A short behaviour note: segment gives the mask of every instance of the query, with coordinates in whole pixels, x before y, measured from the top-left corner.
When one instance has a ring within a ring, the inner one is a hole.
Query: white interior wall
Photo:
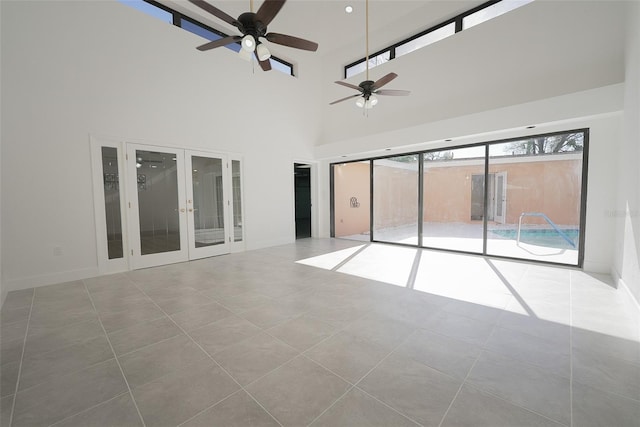
[[[246,248],[253,249],[292,241],[292,158],[311,158],[319,126],[316,98],[320,97],[312,67],[305,68],[306,79],[294,78],[275,71],[265,73],[238,58],[230,49],[220,49],[205,54],[194,49],[203,39],[116,2],[32,1],[28,2],[2,2],[2,205],[8,208],[2,214],[3,271],[6,288],[10,290],[97,275],[97,263],[89,140],[89,134],[115,140],[236,153],[243,156]]]
[[[301,79],[251,69],[226,48],[204,54],[194,49],[203,39],[115,2],[1,2],[2,58],[2,260],[3,291],[96,275],[97,269],[88,134],[124,141],[232,152],[244,156],[245,224],[248,250],[293,241],[293,159],[323,159],[318,165],[318,201],[313,210],[320,215],[318,235],[329,235],[328,159],[376,154],[443,145],[446,137],[458,144],[580,127],[592,128],[585,269],[605,272],[612,262],[613,248],[617,242],[616,268],[628,282],[638,277],[638,237],[622,225],[614,242],[613,187],[627,181],[629,189],[620,196],[636,203],[627,219],[638,231],[637,163],[621,168],[622,179],[616,182],[616,157],[623,93],[627,104],[635,99],[635,110],[626,113],[625,135],[629,135],[629,124],[638,114],[637,102],[638,62],[627,61],[627,81],[632,71],[637,86],[621,85],[620,49],[598,43],[599,31],[610,33],[609,42],[619,39],[620,26],[584,25],[597,18],[614,24],[625,11],[618,5],[608,9],[597,2],[535,2],[508,15],[523,25],[531,18],[523,15],[528,7],[537,17],[550,16],[569,25],[562,17],[576,8],[587,33],[571,35],[589,39],[578,47],[593,49],[597,62],[580,64],[580,74],[564,75],[558,65],[522,76],[512,71],[510,83],[501,88],[504,78],[474,81],[480,71],[490,74],[504,56],[518,65],[534,58],[545,60],[544,52],[575,48],[572,38],[553,45],[554,28],[544,30],[550,40],[531,39],[528,46],[539,46],[525,57],[508,50],[516,36],[525,39],[540,28],[532,21],[515,34],[503,31],[514,26],[503,18],[459,34],[437,45],[398,59],[378,69],[380,75],[396,70],[401,76],[390,88],[413,89],[412,102],[403,107],[406,98],[384,99],[391,109],[366,119],[353,110],[328,109],[325,104],[346,94],[331,81],[341,78],[340,70],[322,70],[321,64],[331,62],[311,58],[300,71]],[[420,92],[418,81],[440,82],[436,75],[449,76],[454,72],[466,82],[452,97],[446,92]],[[497,39],[507,41],[489,66],[478,59],[478,42]],[[637,154],[637,126],[625,143]],[[534,131],[525,131],[524,125],[539,124]],[[593,10],[581,10],[587,3],[595,5]],[[63,251],[61,256],[53,256],[55,247]],[[454,65],[467,57],[471,63]]]
[[[618,224],[616,236],[615,260],[612,275],[631,292],[637,302],[640,302],[640,172],[638,166],[640,162],[640,2],[631,2],[628,15],[627,32],[624,107],[624,121],[619,161],[617,204],[613,214],[617,219]]]

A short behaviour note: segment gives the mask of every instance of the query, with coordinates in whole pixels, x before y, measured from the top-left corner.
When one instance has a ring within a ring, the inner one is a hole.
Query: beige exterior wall
[[[369,174],[369,162],[365,163],[350,163],[334,166],[334,198],[335,228],[335,236],[340,237],[369,232],[370,195]],[[359,207],[355,208],[351,207],[350,201],[352,197],[356,197],[359,203]]]
[[[500,159],[489,165],[490,174],[505,172],[507,179],[505,224],[517,224],[521,212],[544,212],[555,224],[579,226],[580,214],[581,180],[582,160],[574,158],[562,159],[549,157],[510,159]],[[424,222],[442,222],[475,223],[480,221],[471,221],[472,175],[484,174],[484,164],[442,163],[435,167],[426,168],[424,188]],[[416,170],[376,165],[375,179],[376,191],[374,195],[376,229],[416,223],[418,209]],[[369,166],[361,162],[335,166],[335,199],[336,237],[358,234],[369,231]],[[522,223],[529,224],[546,224],[543,219],[528,216]],[[355,195],[360,203],[360,208],[350,208],[349,201]]]

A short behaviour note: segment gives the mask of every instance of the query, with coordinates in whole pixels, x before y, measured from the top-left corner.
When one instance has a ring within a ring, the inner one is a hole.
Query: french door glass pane
[[[489,173],[495,175],[495,197],[489,200],[488,210],[494,213],[494,220],[488,223],[487,254],[498,255],[576,265],[578,261],[578,251],[580,231],[580,217],[584,132],[577,132],[538,137],[490,145]]]
[[[224,203],[222,169],[222,160],[217,158],[192,156],[192,174],[195,247],[197,248],[221,244],[225,242],[224,223]]]
[[[236,160],[232,160],[232,185],[233,207],[234,242],[238,242],[242,241],[243,232],[242,227],[242,204],[241,181],[241,169],[240,161]]]
[[[144,255],[176,251],[180,250],[180,234],[178,198],[177,163],[175,154],[161,152],[136,150],[137,185],[139,213],[141,254]]]
[[[374,231],[373,240],[380,241],[418,245],[418,155],[407,155],[397,157],[374,160],[374,189],[373,212]]]
[[[484,177],[485,146],[455,149],[424,153],[423,178],[423,246],[482,253],[483,247]]]
[[[105,210],[107,238],[108,259],[112,259],[123,258],[122,224],[121,221],[120,196],[117,149],[114,147],[101,147]]]
[[[370,241],[370,161],[364,161],[334,165],[333,169],[334,189],[334,237],[366,241]]]

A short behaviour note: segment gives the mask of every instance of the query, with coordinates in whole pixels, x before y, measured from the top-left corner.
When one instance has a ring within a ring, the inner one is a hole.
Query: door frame
[[[295,164],[304,164],[310,166],[310,178],[311,200],[311,238],[318,237],[318,199],[317,191],[318,175],[318,162],[313,160],[297,159],[293,159],[291,163],[291,180],[292,212],[291,235],[292,241],[296,241],[295,209],[296,211],[295,200]]]
[[[186,256],[178,258],[167,256],[156,262],[151,263],[140,260],[140,255],[134,258],[132,252],[135,245],[131,242],[139,231],[139,218],[137,207],[131,199],[133,199],[132,188],[137,194],[137,173],[128,167],[130,146],[147,151],[173,152],[177,150],[183,153],[181,161],[176,162],[185,168],[187,160],[187,153],[197,153],[223,159],[223,168],[228,168],[227,177],[223,182],[225,209],[224,217],[230,226],[225,237],[227,249],[224,253],[242,252],[246,249],[245,193],[244,160],[240,154],[218,152],[186,147],[177,147],[159,143],[149,143],[145,141],[134,141],[112,137],[108,137],[89,134],[91,168],[96,239],[96,247],[98,274],[102,275],[128,271],[159,265],[168,264],[217,255],[219,254],[190,257],[188,250],[189,245],[181,243],[181,248],[187,248]],[[102,159],[102,147],[112,147],[117,150],[118,162],[120,209],[122,232],[123,258],[109,260],[106,222]],[[236,241],[233,223],[233,184],[232,161],[238,161],[240,169],[240,201],[242,224],[240,240]],[[179,205],[186,203],[187,185],[185,172],[183,170],[182,178],[178,172],[179,185],[184,196],[179,201]],[[132,221],[137,222],[137,230],[131,226]],[[131,179],[136,181],[132,187]]]
[[[186,208],[186,190],[185,149],[133,143],[126,143],[127,170],[128,174],[126,183],[129,215],[129,245],[131,258],[130,263],[133,269],[138,269],[187,261],[189,258],[187,213]],[[177,196],[178,221],[180,232],[180,249],[176,251],[142,255],[140,243],[140,229],[138,195],[138,184],[136,168],[136,150],[167,153],[176,156]]]
[[[232,218],[230,199],[230,192],[231,188],[228,181],[224,176],[230,176],[229,165],[229,160],[227,155],[219,153],[195,150],[184,150],[185,174],[185,190],[187,214],[188,254],[188,259],[193,260],[230,253],[233,225],[228,220]],[[192,175],[191,174],[192,168],[191,156],[217,159],[221,160],[221,169],[223,198],[222,202],[223,210],[222,214],[225,225],[223,243],[200,248],[196,248],[195,231],[195,211],[193,207],[193,202],[194,201]]]
[[[93,179],[94,211],[96,238],[96,245],[98,269],[99,274],[111,274],[130,270],[130,262],[128,238],[129,234],[128,227],[128,210],[126,206],[126,159],[123,142],[89,134],[92,173]],[[123,258],[108,259],[108,241],[106,224],[105,201],[102,160],[102,147],[108,147],[115,148],[117,152],[120,208],[123,254]]]

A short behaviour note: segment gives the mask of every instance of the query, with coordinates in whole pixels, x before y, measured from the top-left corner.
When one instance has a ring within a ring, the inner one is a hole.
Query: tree
[[[505,148],[505,152],[511,152],[512,155],[533,155],[548,154],[564,152],[582,151],[584,146],[584,133],[571,133],[531,138],[511,143]]]

